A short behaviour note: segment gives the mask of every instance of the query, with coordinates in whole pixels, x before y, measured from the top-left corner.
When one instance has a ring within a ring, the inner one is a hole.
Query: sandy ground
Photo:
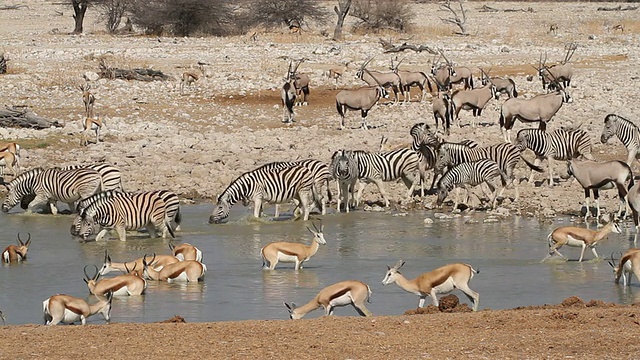
[[[623,146],[613,138],[608,145],[598,143],[604,116],[612,112],[635,120],[640,109],[636,97],[640,43],[637,11],[597,12],[598,3],[487,3],[499,9],[534,9],[533,13],[518,11],[495,14],[479,12],[480,3],[468,3],[471,37],[451,36],[452,29],[440,23],[436,5],[415,5],[416,21],[411,34],[354,35],[348,32],[345,42],[335,43],[320,35],[321,28],[307,30],[300,39],[285,33],[259,33],[256,43],[247,37],[219,38],[113,37],[105,34],[92,9],[88,14],[84,36],[65,35],[72,27],[71,8],[42,1],[31,1],[28,9],[0,11],[0,42],[9,62],[9,73],[0,77],[0,97],[5,105],[29,105],[38,115],[65,122],[65,128],[48,130],[0,129],[0,138],[19,142],[24,147],[23,167],[108,162],[122,169],[126,190],[172,189],[185,200],[213,200],[234,177],[268,161],[315,158],[328,162],[333,152],[341,148],[377,150],[381,135],[389,137],[392,145],[410,143],[409,128],[418,121],[433,124],[430,101],[418,102],[396,106],[382,104],[371,111],[368,122],[377,127],[368,131],[359,130],[359,114],[349,113],[346,130],[337,130],[339,119],[334,108],[335,85],[321,76],[327,69],[345,61],[359,62],[380,52],[379,36],[400,44],[408,36],[410,42],[443,48],[450,59],[463,66],[490,68],[493,75],[509,75],[517,82],[519,92],[525,97],[542,92],[540,82],[526,80],[541,53],[548,52],[549,62],[562,60],[566,43],[577,41],[580,46],[572,61],[576,68],[570,91],[575,103],[563,107],[549,125],[551,130],[562,125],[579,124],[591,134],[594,156],[599,160],[627,158]],[[610,306],[561,307],[366,319],[336,318],[293,322],[271,321],[204,324],[117,324],[101,326],[45,328],[40,326],[0,327],[0,358],[118,357],[178,356],[228,358],[544,358],[576,357],[583,358],[635,358],[638,352],[636,307]],[[174,77],[173,81],[144,83],[102,79],[90,82],[96,99],[95,111],[108,121],[100,143],[79,147],[83,106],[79,86],[97,70],[101,56],[111,66],[124,68],[153,67]],[[539,186],[545,176],[537,175],[537,186],[522,183],[520,201],[503,200],[502,213],[547,216],[578,213],[583,192],[577,184],[562,180],[557,187]],[[281,56],[310,59],[299,68],[313,78],[309,106],[296,108],[296,125],[282,125],[279,90],[288,63]],[[502,141],[497,121],[502,99],[486,108],[476,129],[470,126],[471,114],[462,112],[461,128],[453,128],[450,140],[472,139],[487,145]],[[185,68],[193,67],[198,60],[211,64],[205,68],[205,77],[181,95],[177,80]],[[429,71],[432,55],[409,53],[403,68]],[[337,86],[342,89],[361,85],[352,66]],[[396,208],[405,190],[402,184],[388,184]],[[399,207],[431,207],[435,200],[433,195]],[[379,54],[370,67],[384,70],[390,58]],[[618,208],[612,193],[601,200],[606,208]],[[370,185],[364,199],[375,202],[380,198]],[[559,25],[558,34],[547,33],[551,23]],[[565,164],[555,164],[556,172],[563,176]],[[618,24],[624,25],[624,32],[609,30]],[[520,165],[519,177],[529,175]],[[515,131],[525,126],[517,122]]]

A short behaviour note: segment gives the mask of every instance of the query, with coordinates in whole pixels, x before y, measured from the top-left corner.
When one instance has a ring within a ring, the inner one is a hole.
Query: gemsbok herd
[[[253,202],[253,217],[261,218],[269,204],[276,204],[276,218],[280,216],[278,204],[293,204],[293,219],[311,220],[314,208],[318,217],[326,216],[328,205],[337,204],[336,214],[362,206],[362,193],[368,183],[376,184],[383,208],[392,205],[383,183],[402,182],[407,189],[403,202],[430,196],[437,207],[453,205],[452,211],[471,209],[471,194],[480,200],[479,209],[495,209],[502,200],[505,188],[515,187],[514,203],[518,201],[518,182],[512,171],[521,159],[531,171],[529,183],[533,184],[533,173],[544,171],[539,165],[544,159],[548,162],[549,186],[554,186],[553,161],[564,161],[567,172],[584,191],[585,221],[593,215],[588,201],[593,193],[597,221],[601,218],[599,190],[616,189],[620,205],[618,213],[608,212],[605,223],[598,231],[571,225],[557,228],[547,236],[548,258],[556,255],[566,259],[559,251],[563,246],[582,248],[578,261],[582,263],[587,247],[597,259],[596,248],[609,234],[622,234],[621,221],[632,215],[637,237],[640,232],[640,184],[634,181],[632,167],[640,148],[640,130],[632,121],[615,114],[606,115],[600,140],[604,144],[615,135],[629,152],[626,161],[597,161],[592,154],[591,134],[579,127],[548,130],[554,117],[564,105],[574,102],[570,92],[574,71],[570,61],[579,45],[567,44],[564,60],[554,65],[547,65],[546,53],[534,67],[545,92],[524,98],[518,91],[513,78],[490,76],[491,70],[457,65],[439,49],[429,71],[411,71],[398,68],[406,59],[391,58],[389,72],[370,69],[375,56],[369,57],[356,70],[355,77],[366,86],[336,91],[335,104],[343,132],[348,111],[360,111],[362,129],[370,129],[366,116],[378,103],[393,93],[389,106],[412,106],[411,88],[420,89],[418,107],[430,101],[436,129],[422,121],[409,128],[406,144],[388,148],[384,139],[376,152],[357,149],[334,149],[330,161],[290,159],[267,163],[241,173],[220,194],[208,220],[212,225],[228,222],[232,206],[241,201],[245,207]],[[57,201],[66,202],[74,218],[69,232],[83,243],[92,239],[99,243],[107,240],[110,231],[116,231],[120,241],[127,241],[127,231],[146,229],[150,237],[174,238],[182,220],[179,196],[167,189],[133,193],[123,191],[120,170],[108,164],[81,166],[23,169],[20,160],[20,144],[0,142],[0,177],[7,191],[1,210],[8,214],[18,203],[28,212],[42,210],[58,214]],[[91,315],[99,314],[109,322],[114,297],[145,295],[149,281],[195,283],[203,281],[208,268],[203,262],[203,251],[188,243],[173,244],[172,239],[169,243],[170,254],[145,253],[142,257],[124,262],[114,262],[106,250],[102,266],[85,265],[83,279],[91,296],[89,300],[64,294],[53,295],[42,302],[45,324],[85,322]],[[479,309],[479,294],[468,286],[479,270],[466,263],[450,263],[409,279],[400,271],[406,262],[400,260],[392,267],[388,266],[381,285],[395,283],[403,290],[419,297],[418,307],[424,307],[428,295],[435,306],[439,305],[438,296],[458,289],[468,298],[474,311]],[[291,319],[299,319],[322,306],[325,315],[333,315],[335,307],[352,306],[360,316],[373,316],[366,306],[372,294],[371,286],[359,280],[352,279],[325,286],[304,306],[284,302]],[[324,225],[312,222],[308,230],[314,238],[305,242],[269,242],[259,250],[263,271],[283,270],[289,262],[294,271],[314,271],[303,268],[327,243]],[[493,145],[482,144],[472,139],[455,142],[446,141],[455,124],[460,130],[460,110],[472,111],[472,128],[491,101],[499,101],[502,93],[508,97],[499,107],[499,128],[504,142]],[[290,61],[281,89],[282,121],[290,126],[295,122],[295,107],[309,105],[311,79],[309,74],[298,72],[299,67],[307,58]],[[88,83],[80,87],[84,109],[80,146],[87,146],[95,134],[95,145],[100,143],[100,131],[107,125],[104,117],[94,115],[95,97]],[[640,277],[640,249],[633,248],[609,259],[617,284],[621,278],[626,287],[633,276]],[[32,235],[25,240],[18,233],[16,245],[9,245],[2,253],[2,262],[9,264],[26,263]],[[327,70],[327,77],[337,85],[349,70],[349,61]],[[205,75],[190,70],[182,74],[180,85],[181,94]],[[524,123],[538,123],[535,129],[521,129],[512,140],[511,132],[517,119]],[[533,164],[522,156],[529,149],[537,156]],[[5,181],[6,167],[13,173],[12,181]],[[471,192],[476,185],[482,188],[483,196]],[[432,179],[431,189],[424,190],[429,175]],[[453,190],[456,194],[453,202],[445,200]],[[460,190],[465,190],[465,200],[460,202]],[[118,276],[105,276],[116,271]]]

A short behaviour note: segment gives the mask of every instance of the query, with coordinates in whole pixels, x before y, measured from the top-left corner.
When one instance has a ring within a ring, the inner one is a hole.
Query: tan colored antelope
[[[109,292],[112,292],[114,296],[134,296],[143,294],[147,285],[145,280],[137,275],[138,273],[135,269],[135,267],[129,271],[129,274],[121,275],[111,278],[105,278],[99,281],[100,273],[97,267],[93,265],[95,269],[95,275],[92,277],[88,275],[86,269],[89,265],[84,268],[85,281],[91,294],[101,296]]]
[[[618,234],[622,233],[621,229],[616,219],[610,221],[599,230],[592,230],[584,228],[580,228],[571,226],[560,227],[551,232],[547,238],[549,249],[549,256],[556,254],[566,259],[558,250],[563,246],[576,247],[581,247],[581,253],[578,262],[581,262],[586,248],[590,248],[595,258],[599,258],[595,247],[612,232]],[[611,218],[615,217],[612,213]]]
[[[199,81],[204,74],[203,70],[200,68],[197,70],[191,70],[183,72],[180,84],[180,88],[181,94],[184,94],[185,85],[188,88],[194,86],[197,81]]]
[[[404,265],[405,261],[399,260],[394,267],[387,266],[388,270],[382,282],[383,286],[394,282],[401,288],[420,297],[418,307],[424,307],[425,300],[427,296],[431,296],[434,307],[439,305],[437,294],[446,294],[451,292],[456,288],[462,291],[473,303],[473,310],[477,312],[479,303],[479,294],[468,287],[468,283],[478,271],[474,270],[471,265],[460,263],[449,264],[423,274],[412,280],[406,279],[398,270]]]
[[[154,263],[156,255],[153,253],[153,258],[148,263],[146,259],[147,255],[143,256],[143,271],[144,277],[151,280],[171,282],[197,282],[203,278],[207,270],[206,265],[194,260],[186,260],[164,266],[160,271],[158,271],[148,265]]]
[[[455,104],[451,101],[451,97],[448,93],[444,92],[439,92],[437,97],[433,99],[432,104],[432,110],[437,130],[439,126],[438,123],[439,118],[442,122],[444,132],[447,136],[450,135],[450,128],[453,121],[453,117],[455,112]]]
[[[371,291],[369,285],[357,280],[347,280],[325,287],[308,303],[299,307],[294,303],[289,304],[284,303],[290,314],[290,318],[295,320],[300,319],[308,313],[322,306],[325,311],[324,316],[328,316],[333,315],[334,308],[348,305],[352,305],[361,316],[369,317],[374,315],[365,307],[365,302],[369,302]]]
[[[400,81],[400,77],[394,72],[387,72],[371,71],[365,68],[373,59],[375,57],[372,57],[363,63],[363,64],[356,73],[356,78],[366,82],[370,86],[379,86],[385,89],[385,94],[387,88],[392,88],[394,95],[394,104],[398,104],[399,100],[398,91],[404,96],[403,90]],[[388,92],[386,96],[381,96],[388,99]]]
[[[28,249],[31,242],[31,237],[29,232],[27,242],[23,242],[20,237],[20,235],[18,232],[17,239],[18,246],[14,245],[9,245],[2,253],[2,261],[6,263],[19,262],[26,260],[27,256]]]
[[[492,98],[497,100],[499,96],[496,90],[496,86],[490,83],[481,88],[454,91],[451,97],[453,104],[455,115],[455,121],[460,122],[459,113],[461,109],[468,110],[472,110],[473,116],[472,127],[476,126],[475,117],[481,116],[482,111]]]
[[[43,301],[43,309],[45,325],[56,325],[60,322],[70,324],[80,321],[84,326],[86,323],[86,319],[91,316],[99,313],[103,316],[107,323],[110,321],[110,316],[113,294],[109,293],[105,298],[97,298],[100,300],[97,303],[90,305],[83,299],[63,294],[54,295]]]
[[[420,103],[425,101],[427,93],[432,93],[433,88],[428,76],[423,71],[415,71],[399,70],[399,66],[405,58],[403,57],[400,61],[394,64],[393,58],[391,61],[391,70],[399,76],[400,80],[400,85],[402,88],[402,92],[404,96],[404,103],[407,103],[411,101],[411,87],[416,86],[421,90]]]
[[[85,110],[85,117],[88,118],[93,117],[93,109],[95,101],[95,96],[90,92],[91,86],[92,85],[86,84],[87,85],[82,85],[77,88],[82,91],[83,95],[83,99]]]
[[[188,243],[183,243],[175,246],[170,241],[169,247],[172,252],[174,257],[181,261],[188,260],[193,260],[201,262],[203,258],[203,254],[201,250],[194,246]]]
[[[20,145],[15,142],[0,142],[0,152],[11,152],[19,158],[20,156],[20,152],[21,148]]]
[[[271,242],[261,249],[261,255],[263,262],[263,269],[274,270],[278,262],[289,263],[295,263],[295,270],[302,268],[303,263],[307,261],[318,252],[319,246],[327,244],[323,233],[324,226],[322,224],[319,230],[313,223],[314,230],[307,228],[314,236],[312,242],[309,246],[300,243],[282,242]]]
[[[130,262],[123,263],[113,262],[107,251],[105,249],[105,256],[103,265],[99,272],[101,276],[113,271],[119,271],[125,274],[130,273],[129,269],[141,273],[144,267],[143,262],[144,258],[140,258]],[[181,261],[172,255],[157,255],[151,263],[153,268],[158,271],[162,269],[163,267]]]
[[[386,89],[380,85],[375,87],[367,87],[350,90],[341,90],[336,96],[336,108],[341,118],[340,125],[340,129],[343,130],[345,126],[344,121],[347,110],[360,110],[362,119],[361,126],[364,129],[369,129],[366,120],[368,113],[378,102],[381,98],[388,98],[389,96]]]
[[[349,64],[352,62],[348,61],[342,65],[342,66],[330,68],[325,74],[329,79],[333,79],[335,82],[336,89],[338,85],[338,81],[344,74],[348,70]]]
[[[4,152],[0,152],[0,177],[4,176],[6,167],[10,167],[13,174],[14,178],[19,175],[19,169],[20,169],[18,156],[11,152],[7,151],[2,151]]]
[[[96,118],[90,117],[85,118],[83,125],[83,130],[81,134],[81,138],[80,145],[83,146],[87,146],[89,142],[88,141],[89,132],[94,131],[96,138],[96,145],[99,141],[100,130],[104,127],[106,128],[106,121],[100,115]]]
[[[632,248],[624,252],[626,253],[620,257],[619,264],[616,264],[612,254],[609,264],[613,269],[615,277],[615,283],[618,284],[621,276],[623,280],[623,286],[629,286],[633,275],[635,275],[636,279],[640,280],[640,249],[636,248]]]

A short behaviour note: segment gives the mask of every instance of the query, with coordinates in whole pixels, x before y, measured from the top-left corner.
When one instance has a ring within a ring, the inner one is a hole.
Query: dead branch
[[[379,41],[384,50],[384,53],[393,53],[402,52],[406,50],[412,50],[416,52],[420,52],[425,51],[431,54],[438,54],[438,52],[430,47],[425,45],[417,45],[404,43],[400,45],[394,45],[389,41],[380,38]]]
[[[451,17],[447,18],[440,18],[443,22],[452,24],[457,26],[460,30],[455,34],[464,35],[468,35],[466,28],[466,11],[464,8],[462,0],[458,0],[460,10],[455,10],[452,5],[451,0],[447,0],[440,4],[440,10],[451,12]]]
[[[100,78],[133,80],[144,81],[158,81],[169,80],[170,76],[163,74],[162,71],[150,69],[144,69],[140,68],[132,69],[126,69],[112,68],[107,66],[104,61],[101,61],[99,74]]]
[[[529,7],[526,9],[523,8],[519,9],[510,8],[506,9],[501,9],[495,8],[485,5],[483,5],[483,6],[476,9],[480,12],[528,12],[532,13],[535,12],[533,8]]]
[[[1,5],[0,10],[17,10],[21,8],[30,8],[26,5],[9,5],[5,6],[2,6]]]
[[[618,7],[599,7],[598,6],[597,11],[630,11],[635,10],[639,8],[638,6],[629,6],[623,7],[620,5],[616,6]]]
[[[38,116],[26,107],[15,106],[11,107],[7,107],[4,109],[0,109],[0,126],[5,127],[41,129],[47,129],[51,127],[64,127],[64,124],[62,124],[56,120],[50,120]]]

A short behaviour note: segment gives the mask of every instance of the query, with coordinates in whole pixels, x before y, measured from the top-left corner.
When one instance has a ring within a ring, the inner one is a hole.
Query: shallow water
[[[229,223],[222,225],[207,224],[212,205],[183,205],[183,230],[177,233],[177,242],[188,242],[202,249],[208,270],[203,283],[183,285],[149,282],[146,294],[139,297],[119,297],[113,300],[112,322],[153,322],[180,315],[190,322],[254,319],[285,319],[289,316],[282,301],[305,304],[323,287],[347,279],[359,279],[369,284],[373,294],[368,308],[376,315],[395,315],[417,306],[418,297],[402,290],[396,284],[381,286],[387,267],[401,258],[407,262],[401,271],[410,278],[450,262],[467,262],[480,271],[470,283],[470,287],[480,293],[480,308],[498,309],[558,302],[575,294],[584,300],[599,299],[607,302],[630,303],[640,300],[640,290],[636,279],[629,290],[614,284],[611,270],[606,261],[593,261],[589,249],[585,254],[586,262],[539,261],[547,254],[546,236],[555,227],[569,224],[566,218],[543,224],[534,219],[515,218],[497,223],[482,223],[483,214],[473,215],[480,223],[466,224],[467,218],[436,220],[432,225],[424,225],[423,218],[434,215],[428,212],[394,216],[390,213],[354,211],[349,214],[333,214],[322,217],[327,242],[301,271],[295,272],[292,264],[280,264],[276,271],[261,270],[260,248],[272,241],[302,241],[308,244],[313,237],[305,227],[311,222],[291,221],[248,221],[250,209],[237,206],[233,209]],[[167,242],[160,239],[147,239],[144,234],[130,236],[125,244],[118,241],[80,243],[69,236],[70,215],[24,215],[14,210],[9,214],[2,214],[3,234],[0,238],[0,248],[14,243],[16,234],[30,232],[33,240],[25,263],[2,266],[0,270],[0,306],[9,324],[42,323],[42,301],[50,295],[61,293],[90,298],[83,277],[83,267],[88,264],[101,265],[106,248],[114,261],[132,260],[147,253],[169,253]],[[612,234],[597,250],[602,257],[629,248],[632,231],[627,228],[625,234]],[[573,260],[578,260],[580,249],[564,247],[561,252]],[[356,315],[355,310],[350,307],[335,310],[337,315]],[[90,319],[89,323],[104,323],[99,315]],[[320,308],[307,317],[322,316]],[[455,291],[462,301],[468,301],[461,292]]]

